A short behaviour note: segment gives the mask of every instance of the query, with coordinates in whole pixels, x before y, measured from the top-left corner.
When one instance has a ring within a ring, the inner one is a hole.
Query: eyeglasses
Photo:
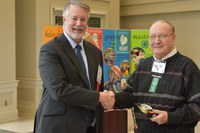
[[[164,40],[168,38],[170,36],[175,34],[173,32],[172,34],[166,35],[167,34],[155,35],[150,35],[150,39],[153,41],[155,41],[157,37],[159,40]]]

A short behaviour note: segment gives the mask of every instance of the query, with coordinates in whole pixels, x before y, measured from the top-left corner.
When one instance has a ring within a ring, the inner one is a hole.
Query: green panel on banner
[[[130,71],[131,73],[134,72],[137,67],[137,66],[140,62],[142,58],[143,59],[147,57],[152,56],[152,53],[149,47],[149,30],[147,29],[132,29],[131,32],[131,47],[130,45],[131,49],[130,54],[131,63],[131,67]]]

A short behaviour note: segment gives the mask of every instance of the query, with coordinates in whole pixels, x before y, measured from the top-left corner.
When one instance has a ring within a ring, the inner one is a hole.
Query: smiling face
[[[86,31],[87,27],[87,22],[89,18],[89,13],[88,11],[84,9],[79,6],[75,5],[70,5],[68,10],[69,11],[64,14],[66,15],[63,15],[63,24],[64,30],[69,37],[74,41],[77,43],[79,43],[82,39],[83,36]]]
[[[166,22],[162,21],[158,21],[151,26],[150,31],[150,48],[154,54],[157,59],[160,59],[164,57],[170,53],[175,47],[175,42],[176,36],[173,29],[172,25],[171,25]]]

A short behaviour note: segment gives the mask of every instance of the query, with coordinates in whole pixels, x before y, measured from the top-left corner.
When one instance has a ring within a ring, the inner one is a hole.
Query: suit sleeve
[[[127,87],[121,92],[115,94],[115,100],[116,98],[115,107],[120,109],[127,108],[132,108],[134,104],[133,97],[133,87],[131,85],[133,81],[133,74],[132,74],[127,81]]]
[[[82,86],[81,88],[82,84],[77,82],[77,85],[73,85],[68,81],[73,79],[78,79],[74,70],[74,73],[67,73],[72,76],[70,77],[66,75],[66,70],[63,65],[64,63],[58,52],[58,46],[45,44],[45,45],[41,47],[40,54],[39,64],[39,68],[44,87],[48,92],[51,98],[56,101],[59,102],[66,104],[83,107],[95,110],[95,109],[98,104],[99,97],[99,93],[95,91],[91,91],[83,87]],[[68,62],[69,66],[70,69],[70,62]]]

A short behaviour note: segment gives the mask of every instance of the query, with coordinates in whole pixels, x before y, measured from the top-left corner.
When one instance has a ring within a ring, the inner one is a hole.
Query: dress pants
[[[91,126],[87,128],[87,132],[85,133],[96,133],[96,127],[95,126],[93,127]]]

